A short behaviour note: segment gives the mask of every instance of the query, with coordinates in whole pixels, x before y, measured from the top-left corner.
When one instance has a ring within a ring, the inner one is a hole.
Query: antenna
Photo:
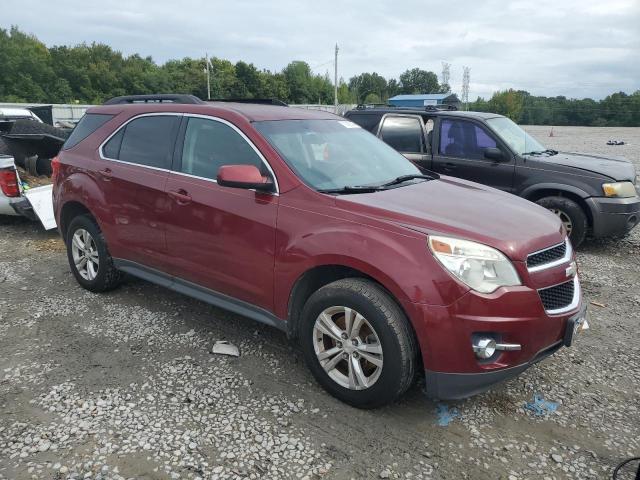
[[[443,86],[447,85],[446,86],[448,90],[446,91],[450,92],[450,68],[451,64],[443,61],[442,64],[442,70],[441,85]]]
[[[469,93],[470,75],[470,68],[465,66],[463,69],[463,74],[462,91],[461,96],[462,96],[461,100],[464,105],[464,110],[468,110]]]

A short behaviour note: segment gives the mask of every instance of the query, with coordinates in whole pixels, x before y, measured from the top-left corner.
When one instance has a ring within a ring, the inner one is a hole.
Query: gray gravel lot
[[[640,229],[621,241],[588,242],[578,254],[583,286],[591,305],[591,327],[571,349],[565,349],[511,381],[475,398],[440,405],[425,398],[418,383],[400,403],[374,411],[357,411],[333,399],[316,385],[299,356],[280,332],[133,278],[111,294],[95,295],[81,289],[70,274],[62,243],[54,233],[44,233],[37,225],[19,220],[0,226],[0,478],[262,478],[549,479],[604,479],[622,458],[640,454]],[[640,129],[554,128],[554,137],[548,138],[549,127],[526,127],[550,147],[566,150],[611,153],[640,161]],[[212,343],[223,338],[241,347],[239,359],[209,354]],[[539,416],[524,407],[536,395],[548,402]],[[610,138],[626,140],[630,145],[609,148],[604,143]]]

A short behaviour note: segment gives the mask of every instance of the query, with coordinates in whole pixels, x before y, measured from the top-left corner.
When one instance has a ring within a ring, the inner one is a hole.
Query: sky
[[[338,74],[345,79],[362,72],[375,72],[387,78],[397,78],[405,69],[417,67],[441,74],[443,60],[451,63],[451,91],[460,94],[463,66],[470,67],[470,101],[479,96],[487,98],[495,91],[511,88],[526,90],[535,95],[602,98],[616,91],[631,93],[640,89],[640,0],[516,0],[512,1],[480,0],[452,0],[448,2],[425,0],[322,0],[146,0],[2,0],[0,29],[16,25],[23,31],[34,34],[49,46],[97,42],[105,43],[127,55],[135,53],[152,57],[158,63],[177,58],[210,56],[252,63],[260,69],[279,71],[293,60],[304,60],[318,73],[330,72],[332,79],[334,45],[339,44]]]

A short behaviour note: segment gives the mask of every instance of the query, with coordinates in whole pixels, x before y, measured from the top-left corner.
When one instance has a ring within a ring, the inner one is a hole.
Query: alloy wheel
[[[92,236],[87,230],[80,228],[74,232],[71,245],[72,255],[75,266],[80,276],[86,280],[91,281],[95,279],[98,273],[99,265],[99,256],[96,243]]]
[[[324,310],[316,319],[313,330],[314,348],[318,361],[328,375],[338,384],[351,390],[363,390],[371,387],[379,379],[383,366],[383,356],[382,347],[377,333],[369,322],[358,312],[348,307],[342,306],[333,306]]]
[[[550,211],[559,217],[564,225],[568,236],[570,235],[573,229],[573,224],[571,218],[563,211],[555,208],[551,208]]]

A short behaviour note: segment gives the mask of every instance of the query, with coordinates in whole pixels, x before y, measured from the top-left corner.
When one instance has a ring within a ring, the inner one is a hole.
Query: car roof
[[[502,117],[502,115],[486,112],[451,110],[428,110],[421,108],[405,108],[383,107],[377,107],[375,108],[367,108],[353,109],[348,112],[350,114],[381,115],[390,113],[407,114],[419,115],[440,116],[438,115],[455,116],[469,118],[486,119],[491,118]]]
[[[339,120],[343,118],[330,112],[291,107],[259,104],[226,102],[207,102],[199,104],[159,103],[143,103],[119,104],[90,107],[86,113],[94,113],[117,114],[124,111],[128,111],[134,114],[168,112],[220,115],[221,111],[233,113],[241,116],[251,122],[273,120]]]

